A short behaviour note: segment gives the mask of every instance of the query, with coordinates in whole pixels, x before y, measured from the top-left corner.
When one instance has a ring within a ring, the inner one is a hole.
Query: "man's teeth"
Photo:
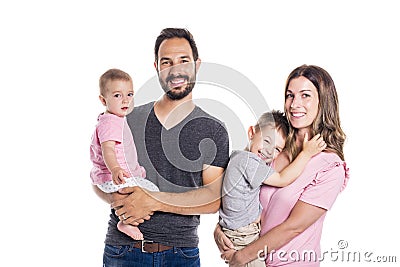
[[[174,84],[179,84],[184,82],[186,80],[182,78],[180,79],[175,79],[171,80],[171,83]]]

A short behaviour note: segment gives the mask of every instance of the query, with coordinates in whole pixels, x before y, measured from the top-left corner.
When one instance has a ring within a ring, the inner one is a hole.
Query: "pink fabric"
[[[90,158],[94,164],[90,174],[93,184],[100,184],[112,180],[111,174],[105,164],[101,148],[101,143],[108,141],[115,141],[116,143],[115,148],[117,160],[120,166],[131,174],[131,177],[145,177],[145,171],[143,167],[139,165],[137,158],[137,153],[136,148],[131,131],[124,117],[120,117],[112,114],[100,114],[98,118],[98,123],[95,131],[92,137],[92,142],[90,148]]]
[[[276,188],[268,186],[262,186],[260,194],[260,200],[263,207],[261,218],[261,235],[266,234],[269,230],[285,221],[294,206],[298,200],[329,210],[335,201],[337,196],[345,187],[349,177],[346,165],[335,153],[320,153],[311,159],[303,172],[293,183],[286,187],[280,188]],[[268,266],[319,266],[320,250],[320,244],[324,215],[306,230],[277,251],[281,251],[283,254],[274,253],[268,256],[266,262]],[[313,251],[317,254],[309,262],[308,257],[303,257],[307,251]],[[301,260],[292,260],[299,255]],[[283,252],[287,253],[285,256]]]

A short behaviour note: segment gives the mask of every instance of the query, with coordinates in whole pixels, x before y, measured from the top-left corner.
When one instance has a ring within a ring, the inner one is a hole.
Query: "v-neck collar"
[[[159,124],[160,124],[164,132],[165,131],[170,131],[176,128],[182,124],[185,124],[187,121],[189,117],[193,117],[193,114],[200,108],[197,106],[195,106],[193,110],[183,119],[175,125],[169,128],[167,128],[162,124],[158,118],[155,113],[154,106],[153,104],[153,106],[151,110],[151,112],[154,117],[158,123]]]

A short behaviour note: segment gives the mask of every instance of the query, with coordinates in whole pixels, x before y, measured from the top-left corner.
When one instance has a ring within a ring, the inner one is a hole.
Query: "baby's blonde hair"
[[[100,94],[104,96],[107,92],[107,90],[106,85],[108,81],[122,80],[123,81],[132,82],[132,80],[131,76],[127,73],[119,69],[117,69],[113,68],[115,69],[110,69],[103,74],[100,78],[99,80]]]

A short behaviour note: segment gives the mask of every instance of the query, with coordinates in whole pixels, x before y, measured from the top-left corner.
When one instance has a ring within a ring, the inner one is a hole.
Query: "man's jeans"
[[[129,245],[125,246],[117,246],[105,245],[103,257],[103,267],[173,267],[177,266],[194,267],[199,267],[200,265],[199,249],[196,247],[189,247],[181,248],[175,247],[169,250],[163,251],[164,252],[146,253],[142,252],[141,249],[135,248]]]

